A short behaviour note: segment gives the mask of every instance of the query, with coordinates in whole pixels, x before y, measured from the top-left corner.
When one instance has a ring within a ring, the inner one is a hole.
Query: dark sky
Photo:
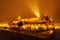
[[[37,8],[39,9],[40,15],[46,14],[46,13],[52,18],[57,15],[54,14],[55,10],[55,8],[56,4],[55,6],[56,2],[55,0],[0,0],[0,22],[3,21],[1,22],[7,21],[11,21],[12,19],[16,19],[19,15],[23,18],[34,17],[35,17],[35,16],[30,7],[29,6],[35,5],[33,8],[36,6],[39,6]],[[37,3],[36,5],[34,4]]]

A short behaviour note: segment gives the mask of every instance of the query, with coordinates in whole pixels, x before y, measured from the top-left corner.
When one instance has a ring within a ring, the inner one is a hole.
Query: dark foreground
[[[1,31],[0,32],[0,40],[60,40],[60,31],[56,32],[55,32],[46,39],[36,37],[25,35],[23,33],[23,35],[19,33],[12,32],[4,30],[3,30]]]

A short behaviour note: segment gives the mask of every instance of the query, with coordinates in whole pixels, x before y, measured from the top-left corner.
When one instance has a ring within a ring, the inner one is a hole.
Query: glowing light
[[[31,1],[27,1],[29,2],[27,3],[29,7],[33,12],[36,17],[40,17],[40,12],[39,12],[37,0],[29,0]]]
[[[35,28],[38,29],[38,27]]]
[[[53,30],[50,30],[49,33],[52,34],[53,32]]]
[[[18,20],[21,19],[20,15],[19,17],[18,15]]]
[[[60,29],[60,26],[55,26],[55,30]]]
[[[35,7],[35,8],[31,6],[31,8],[33,12],[36,17],[40,17],[39,11],[37,7]]]
[[[30,25],[33,27],[35,25]]]
[[[13,23],[18,23],[18,21],[13,21]]]
[[[0,27],[11,27],[7,24],[0,24]]]
[[[39,18],[30,18],[29,21],[35,21],[39,20]]]
[[[27,29],[26,28],[25,24],[24,26],[22,26],[23,29]]]
[[[51,29],[54,27],[52,25],[48,25],[48,28]]]
[[[6,25],[8,24],[3,24]]]
[[[2,24],[0,24],[0,27],[4,25]]]
[[[46,30],[48,28],[44,25],[45,24],[41,25],[43,30]]]

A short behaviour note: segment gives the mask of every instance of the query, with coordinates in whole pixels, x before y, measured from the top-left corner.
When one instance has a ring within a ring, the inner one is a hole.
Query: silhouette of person
[[[23,24],[21,20],[17,25],[18,25],[18,31],[20,31],[20,28]]]

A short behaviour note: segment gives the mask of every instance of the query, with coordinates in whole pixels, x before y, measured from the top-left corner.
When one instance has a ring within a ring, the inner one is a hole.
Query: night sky
[[[48,14],[50,18],[52,18],[54,21],[58,21],[59,19],[58,17],[60,17],[59,13],[60,14],[59,12],[58,14],[56,14],[56,9],[58,10],[59,8],[57,4],[60,4],[58,3],[59,1],[58,0],[0,0],[0,22],[7,22],[8,21],[14,20],[17,19],[18,16],[21,16],[23,18],[35,17],[35,15],[32,9],[31,9],[31,6],[33,9],[34,7],[37,8],[40,14],[39,15],[41,16],[45,14]],[[58,19],[58,20],[55,20],[55,19]],[[58,7],[58,9],[57,8]],[[36,9],[35,9],[36,10]],[[59,16],[58,16],[59,15]]]

